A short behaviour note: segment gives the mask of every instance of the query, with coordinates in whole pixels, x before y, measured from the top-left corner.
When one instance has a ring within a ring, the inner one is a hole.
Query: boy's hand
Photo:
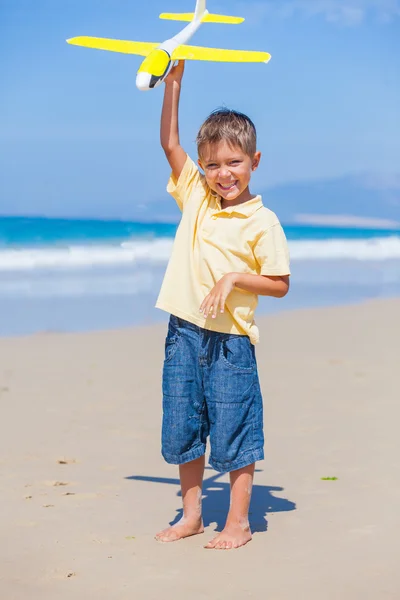
[[[222,277],[206,297],[201,305],[200,310],[206,318],[212,313],[212,318],[216,318],[218,309],[222,313],[224,312],[226,299],[234,287],[236,278],[236,273],[228,273]]]
[[[185,61],[183,60],[179,60],[177,65],[172,68],[168,75],[165,79],[164,82],[169,84],[175,82],[179,84],[181,83],[184,71],[185,65]]]

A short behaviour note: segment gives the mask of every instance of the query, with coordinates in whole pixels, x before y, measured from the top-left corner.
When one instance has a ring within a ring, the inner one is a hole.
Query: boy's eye
[[[229,163],[233,165],[235,164],[239,164],[242,162],[239,160],[234,160]]]
[[[211,164],[207,164],[207,168],[212,169],[210,168],[215,168],[218,166],[214,163],[209,163]]]

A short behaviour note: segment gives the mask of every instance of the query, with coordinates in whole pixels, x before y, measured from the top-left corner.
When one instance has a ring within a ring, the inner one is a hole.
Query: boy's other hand
[[[236,273],[228,273],[221,278],[211,291],[205,298],[201,305],[200,310],[206,318],[212,313],[212,318],[216,318],[218,310],[221,314],[224,312],[226,300],[235,285]]]
[[[173,67],[168,75],[165,80],[165,84],[170,84],[174,82],[181,83],[184,71],[185,65],[185,61],[183,60],[179,60],[177,65]]]

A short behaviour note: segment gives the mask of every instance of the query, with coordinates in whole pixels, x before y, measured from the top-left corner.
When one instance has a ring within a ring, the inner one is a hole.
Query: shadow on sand
[[[262,532],[268,529],[267,513],[271,513],[296,510],[296,504],[292,501],[274,496],[272,492],[279,492],[283,491],[283,487],[265,486],[254,484],[252,495],[249,518],[251,528],[253,532]],[[229,483],[218,481],[223,474],[217,473],[203,480],[203,520],[206,527],[216,522],[216,530],[220,531],[223,529],[229,506],[230,496],[230,488]],[[175,485],[180,488],[180,484],[179,479],[157,477],[139,476],[130,476],[125,479],[132,480],[150,482],[165,484]],[[182,508],[178,508],[174,520],[169,524],[173,525],[182,518]],[[182,496],[179,488],[177,494],[178,498]],[[211,467],[205,468],[212,471]]]

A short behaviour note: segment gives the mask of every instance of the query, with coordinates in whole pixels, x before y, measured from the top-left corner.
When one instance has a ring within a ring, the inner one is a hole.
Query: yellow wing
[[[271,57],[270,53],[255,51],[229,50],[185,45],[181,45],[172,53],[172,59],[177,60],[199,60],[221,62],[263,62],[267,63]]]
[[[230,16],[220,15],[208,13],[202,17],[202,23],[211,23],[234,24],[239,24],[243,22],[245,18]],[[178,21],[184,21],[188,22],[192,21],[194,17],[194,13],[161,13],[159,16],[160,19],[164,19]]]
[[[148,56],[152,50],[159,46],[159,43],[142,42],[128,41],[104,38],[91,37],[87,36],[79,36],[81,37],[76,37],[66,40],[69,44],[104,50],[115,52],[139,55],[142,56]]]

